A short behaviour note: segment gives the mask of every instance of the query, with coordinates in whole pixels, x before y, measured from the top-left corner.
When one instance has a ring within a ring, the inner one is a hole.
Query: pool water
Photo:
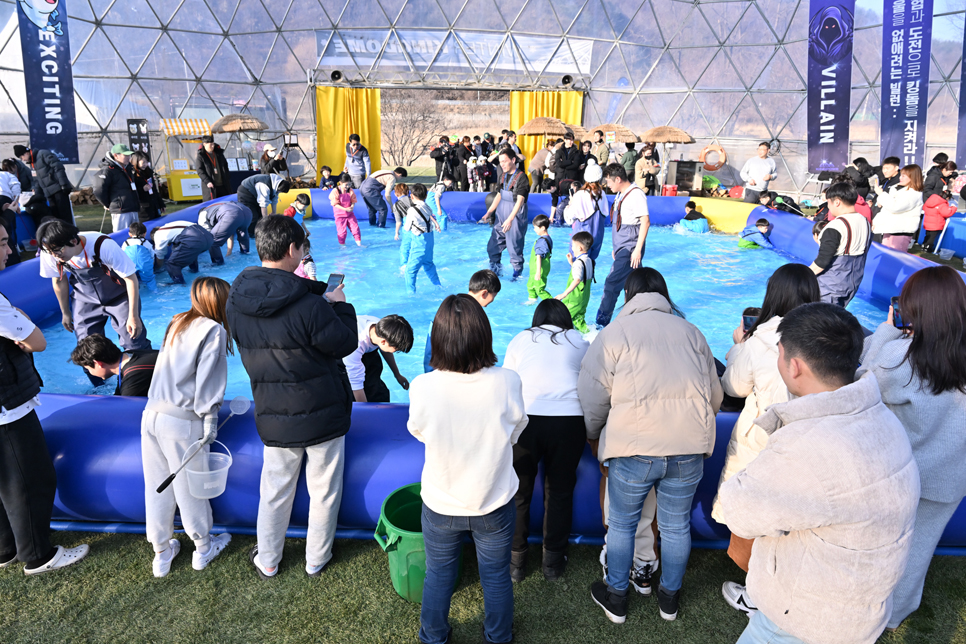
[[[414,328],[415,342],[410,354],[395,354],[401,373],[411,380],[421,373],[428,328],[443,297],[465,291],[470,277],[477,270],[488,268],[486,245],[491,230],[488,225],[456,224],[436,236],[435,261],[443,287],[433,287],[422,271],[417,278],[417,294],[408,295],[398,261],[399,242],[393,240],[393,229],[374,229],[362,223],[363,247],[338,245],[333,220],[306,220],[320,280],[332,272],[345,274],[345,294],[357,313],[378,316],[394,313],[404,316]],[[768,277],[775,269],[791,259],[770,251],[738,249],[735,236],[692,233],[678,226],[650,228],[643,264],[658,269],[665,277],[673,300],[705,335],[716,357],[723,361],[744,308],[761,305]],[[114,393],[115,379],[93,390],[83,370],[67,362],[76,342],[73,334],[58,326],[44,330],[49,344],[46,351],[35,356],[47,393]],[[501,359],[511,338],[531,325],[534,306],[527,306],[526,273],[516,284],[504,278],[500,295],[486,309],[493,328],[495,352]],[[166,273],[158,273],[158,292],[142,291],[142,313],[152,344],[158,349],[171,316],[190,308],[190,287],[173,285]],[[554,296],[566,290],[570,228],[551,228],[554,249],[548,288]],[[253,249],[251,255],[232,254],[221,267],[213,267],[206,253],[201,257],[201,274],[220,277],[230,282],[245,267],[259,263]],[[611,265],[611,243],[609,230],[600,256],[587,317],[589,322],[595,318],[605,279]],[[229,356],[229,378],[226,396],[251,395],[251,385],[239,356]],[[885,308],[856,299],[848,307],[867,328],[873,329],[886,317]],[[391,392],[393,402],[408,402],[408,395],[385,368],[382,375]],[[527,236],[527,257],[536,234],[530,231]],[[504,253],[504,268],[509,276],[509,258]],[[116,335],[109,328],[107,335],[116,342]]]

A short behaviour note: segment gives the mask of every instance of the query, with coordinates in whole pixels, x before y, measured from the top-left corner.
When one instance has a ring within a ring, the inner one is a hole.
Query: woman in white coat
[[[876,202],[880,209],[873,219],[873,234],[882,235],[882,244],[899,252],[907,252],[910,242],[919,230],[923,204],[923,177],[921,169],[917,164],[904,166],[900,171],[899,184],[883,191],[881,187],[875,186],[878,197]]]
[[[749,464],[767,444],[769,434],[753,423],[770,405],[788,401],[788,392],[778,370],[778,326],[787,313],[800,305],[820,301],[820,289],[815,275],[807,266],[800,264],[788,264],[778,268],[769,279],[760,315],[754,324],[746,332],[742,322],[735,330],[733,336],[735,344],[726,356],[727,366],[721,380],[724,391],[729,395],[745,399],[745,405],[735,425],[728,445],[725,463],[719,483],[719,487]],[[755,609],[743,586],[734,582],[724,582],[722,589],[723,597],[734,608],[749,613]],[[728,554],[743,571],[747,572],[753,541],[732,535]],[[712,517],[720,523],[724,523],[717,497],[713,503]]]

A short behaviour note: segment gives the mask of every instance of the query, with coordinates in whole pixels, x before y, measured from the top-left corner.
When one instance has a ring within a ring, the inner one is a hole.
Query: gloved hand
[[[203,420],[204,428],[202,439],[202,445],[209,445],[216,440],[218,432],[217,426],[218,418],[216,414],[210,414],[212,415],[205,416]]]

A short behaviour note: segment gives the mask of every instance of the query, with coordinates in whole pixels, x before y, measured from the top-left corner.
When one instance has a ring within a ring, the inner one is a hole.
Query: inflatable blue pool
[[[38,411],[57,470],[58,484],[53,526],[59,529],[144,532],[144,489],[140,453],[140,417],[145,403],[143,399],[97,396],[42,394]],[[395,404],[356,404],[346,446],[345,488],[339,519],[341,537],[371,538],[384,497],[394,489],[419,480],[424,456],[423,446],[406,431],[408,406]],[[220,437],[234,456],[226,493],[212,501],[215,523],[237,533],[253,533],[256,521],[262,448],[251,411],[227,424]],[[706,467],[692,510],[692,531],[696,546],[724,547],[730,533],[709,516],[728,440],[738,414],[722,413],[718,415],[716,448]],[[58,308],[48,281],[39,277],[35,259],[0,273],[0,291],[42,326],[59,322]],[[883,301],[898,293],[909,274],[931,263],[874,245],[860,297]],[[599,499],[599,466],[587,449],[579,466],[573,530],[577,542],[600,543],[603,535]],[[811,223],[798,217],[768,211],[775,228],[771,239],[782,252],[810,263],[817,250],[810,233]],[[443,204],[453,221],[475,221],[484,213],[483,193],[446,193]],[[686,197],[650,197],[648,201],[653,225],[672,225],[680,219]],[[966,547],[966,510],[960,509],[948,526],[940,545],[952,549]],[[303,477],[299,485],[289,534],[304,537],[308,508],[308,498]],[[313,190],[314,217],[332,218],[323,191]],[[537,540],[541,532],[541,489],[535,491],[532,533]],[[194,205],[165,219],[195,219],[201,206]],[[750,212],[749,221],[760,217],[759,208]],[[548,195],[534,195],[531,199],[549,202]]]

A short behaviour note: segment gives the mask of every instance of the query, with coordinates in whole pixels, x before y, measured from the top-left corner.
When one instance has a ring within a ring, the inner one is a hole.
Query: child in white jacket
[[[227,382],[227,353],[234,353],[227,327],[226,306],[230,285],[223,280],[211,277],[194,279],[191,295],[192,309],[174,317],[167,330],[157,361],[141,425],[143,462],[145,482],[146,532],[155,552],[153,571],[155,577],[165,577],[180,549],[180,541],[173,537],[175,508],[179,508],[186,534],[196,543],[191,566],[196,570],[203,570],[230,542],[230,534],[211,535],[212,514],[209,502],[192,496],[183,472],[161,494],[155,491],[166,478],[181,466],[184,455],[200,441],[204,444],[192,463],[196,468],[204,463],[207,447],[217,436],[218,413],[222,405]]]

